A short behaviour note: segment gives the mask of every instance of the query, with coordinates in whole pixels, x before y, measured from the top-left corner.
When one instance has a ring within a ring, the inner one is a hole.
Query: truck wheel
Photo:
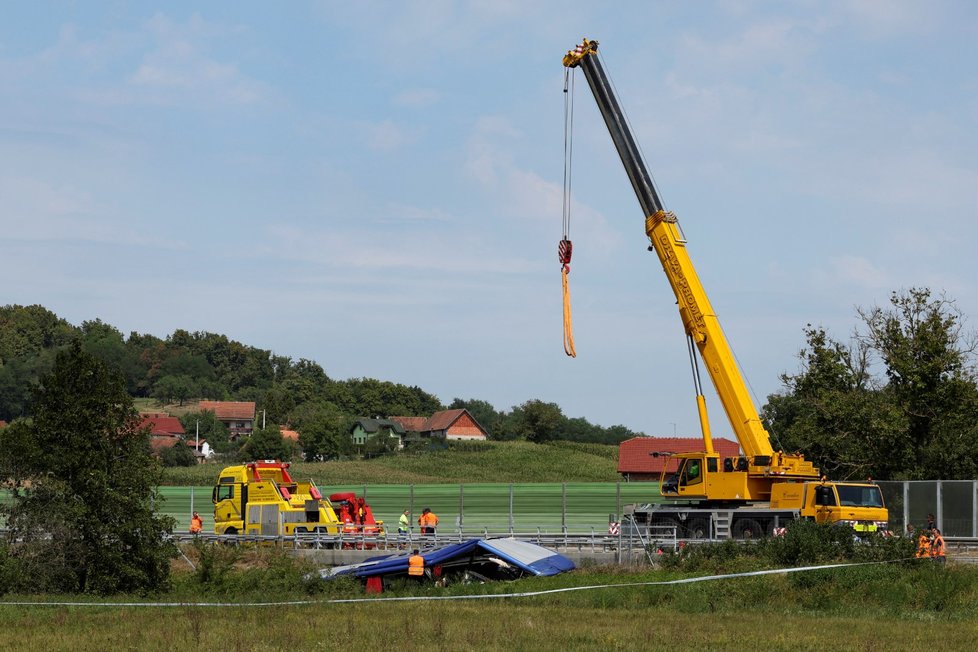
[[[689,520],[685,529],[685,534],[687,538],[694,539],[708,539],[710,536],[710,529],[709,522],[703,518],[694,518]]]
[[[675,528],[677,537],[682,536],[683,531],[677,520],[667,517],[658,517],[650,520],[649,525],[653,530],[648,532],[648,536],[654,538],[664,536],[666,532],[660,531],[666,528]]]
[[[733,533],[735,538],[745,540],[763,538],[764,531],[760,524],[755,519],[742,519],[735,522],[733,526]]]

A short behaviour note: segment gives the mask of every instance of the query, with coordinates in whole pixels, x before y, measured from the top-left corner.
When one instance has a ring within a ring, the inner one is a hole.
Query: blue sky
[[[577,83],[571,236],[575,244],[571,283],[578,359],[562,353],[560,277],[555,251],[561,232],[563,149],[562,55],[586,36],[601,41],[601,53],[666,205],[680,216],[692,257],[759,404],[780,388],[779,373],[796,371],[806,323],[819,324],[844,341],[856,325],[855,307],[885,305],[891,291],[918,285],[946,292],[972,320],[978,313],[975,210],[978,200],[978,5],[967,2],[525,2],[489,0],[468,2],[366,3],[147,2],[3,3],[0,7],[0,304],[41,304],[75,324],[97,317],[123,330],[166,336],[177,328],[215,332],[291,357],[317,360],[333,378],[371,377],[420,386],[443,399],[481,398],[506,411],[529,398],[557,402],[566,415],[661,435],[695,435],[698,429],[684,336],[668,285],[643,233],[643,217],[582,77]],[[714,435],[730,432],[713,400]]]

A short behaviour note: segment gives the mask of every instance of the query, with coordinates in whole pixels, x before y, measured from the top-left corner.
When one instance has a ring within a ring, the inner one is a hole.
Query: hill
[[[456,398],[447,406],[423,388],[369,378],[332,379],[318,362],[291,358],[238,342],[219,334],[178,329],[165,338],[134,332],[125,337],[118,329],[97,319],[74,326],[43,306],[0,305],[0,419],[8,421],[29,416],[31,388],[51,369],[57,352],[74,342],[116,371],[141,409],[183,417],[185,427],[198,421],[199,414],[188,414],[201,399],[253,402],[274,434],[280,425],[299,432],[302,451],[306,458],[336,459],[352,453],[350,430],[356,418],[366,416],[428,416],[446,408],[466,408],[494,439],[542,441],[563,440],[616,444],[638,434],[622,426],[601,427],[581,418],[567,419],[558,405],[531,399],[509,411],[499,410],[485,400]],[[220,428],[212,429],[215,420],[200,419],[200,433],[218,452],[234,456],[243,442],[229,441]]]
[[[398,484],[518,483],[533,482],[614,482],[621,479],[616,471],[618,447],[612,445],[560,442],[541,444],[519,441],[506,442],[487,442],[454,447],[443,451],[387,455],[368,460],[355,460],[292,464],[294,476],[312,478],[320,485],[367,484],[371,485]],[[208,486],[213,484],[222,467],[219,463],[186,468],[166,469],[165,484],[179,486]]]

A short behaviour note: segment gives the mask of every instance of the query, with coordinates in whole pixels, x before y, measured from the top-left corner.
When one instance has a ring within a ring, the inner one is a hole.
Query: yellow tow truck
[[[212,493],[215,533],[226,535],[264,535],[291,536],[296,534],[315,533],[330,535],[383,535],[383,522],[375,522],[369,506],[352,494],[336,494],[334,499],[341,504],[336,510],[312,480],[305,482],[294,480],[289,472],[290,463],[275,460],[264,460],[223,468]]]

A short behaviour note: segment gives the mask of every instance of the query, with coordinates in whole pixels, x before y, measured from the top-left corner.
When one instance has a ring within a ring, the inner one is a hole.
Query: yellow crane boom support
[[[744,483],[752,484],[747,478],[775,477],[818,478],[818,470],[802,457],[773,450],[769,434],[763,426],[719,321],[688,254],[686,243],[675,215],[665,210],[628,126],[623,112],[598,58],[598,42],[584,38],[583,43],[567,53],[563,60],[565,67],[582,69],[646,217],[646,233],[677,299],[681,319],[688,338],[702,359],[732,428],[747,458],[747,467],[733,470],[745,474]],[[696,371],[697,403],[706,457],[715,457],[705,402]],[[754,491],[738,482],[731,482],[729,488],[716,487],[715,494],[722,495],[728,493],[737,499],[748,499],[751,494],[769,494],[764,483],[755,483]]]

